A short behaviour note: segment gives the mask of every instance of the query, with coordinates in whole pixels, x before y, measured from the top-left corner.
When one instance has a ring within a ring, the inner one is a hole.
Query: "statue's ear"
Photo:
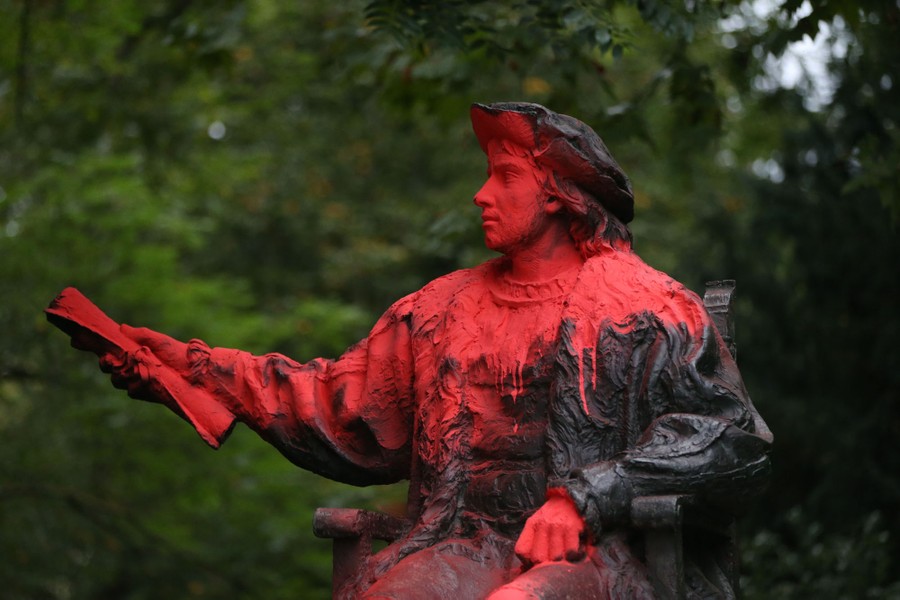
[[[544,205],[544,209],[545,213],[550,215],[559,213],[565,207],[563,202],[558,196],[550,194],[545,201]]]
[[[565,206],[560,196],[562,196],[558,183],[554,174],[542,169],[541,173],[543,190],[547,195],[544,205],[545,214],[557,214]]]

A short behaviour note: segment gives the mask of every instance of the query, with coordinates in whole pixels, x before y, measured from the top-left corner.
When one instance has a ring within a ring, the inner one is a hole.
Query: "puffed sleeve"
[[[631,413],[643,415],[648,424],[642,427],[636,440],[612,457],[573,469],[563,485],[589,523],[599,528],[626,520],[631,500],[638,496],[666,494],[692,494],[706,502],[734,509],[764,486],[769,470],[768,454],[772,436],[750,401],[734,362],[712,324],[706,318],[697,329],[656,322],[643,330],[643,342],[634,344],[630,366],[631,395],[629,399]]]
[[[374,327],[367,338],[349,349],[337,360],[317,359],[302,364],[279,354],[256,356],[240,350],[211,348],[196,340],[188,344],[192,365],[190,379],[213,395],[237,417],[298,466],[339,481],[359,485],[390,483],[408,477],[411,451],[413,400],[413,361],[410,340],[411,320],[411,296],[393,305]]]

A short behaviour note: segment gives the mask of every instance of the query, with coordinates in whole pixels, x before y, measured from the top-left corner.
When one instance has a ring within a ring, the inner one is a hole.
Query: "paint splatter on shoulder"
[[[699,297],[669,276],[647,265],[633,252],[610,251],[592,258],[586,262],[569,302],[567,313],[578,321],[623,323],[638,314],[649,313],[657,317],[665,325],[677,326],[684,324],[690,333],[695,333],[703,329],[708,320]]]

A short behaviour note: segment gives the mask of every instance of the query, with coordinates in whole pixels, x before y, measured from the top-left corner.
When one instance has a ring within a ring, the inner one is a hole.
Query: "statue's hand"
[[[120,328],[121,332],[141,346],[139,350],[118,355],[108,354],[101,356],[99,361],[101,370],[110,374],[113,385],[118,388],[127,390],[130,396],[134,398],[149,400],[157,400],[152,388],[153,380],[151,371],[163,365],[182,374],[187,374],[190,369],[186,344],[168,336],[146,328],[134,328],[123,324]]]
[[[582,536],[586,529],[586,524],[569,495],[564,490],[553,490],[544,505],[528,519],[515,547],[515,552],[527,566],[544,562],[565,560],[574,561],[581,559],[584,555],[584,547]]]

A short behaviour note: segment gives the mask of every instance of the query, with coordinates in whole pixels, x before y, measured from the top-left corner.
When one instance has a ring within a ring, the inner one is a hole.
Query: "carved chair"
[[[702,501],[691,495],[641,496],[633,500],[630,513],[631,526],[643,535],[645,560],[658,597],[665,600],[679,600],[685,598],[686,586],[683,557],[686,530],[690,530],[692,539],[699,540],[708,547],[714,544],[721,561],[719,567],[736,593],[738,589],[738,557],[734,516],[702,506]],[[372,554],[374,539],[390,543],[402,537],[410,528],[416,514],[416,506],[409,505],[406,518],[361,509],[345,508],[318,508],[314,514],[313,529],[315,536],[333,540],[333,591],[356,572],[366,557]],[[703,300],[705,307],[732,355],[736,358],[732,305],[735,280],[718,280],[707,283]]]

